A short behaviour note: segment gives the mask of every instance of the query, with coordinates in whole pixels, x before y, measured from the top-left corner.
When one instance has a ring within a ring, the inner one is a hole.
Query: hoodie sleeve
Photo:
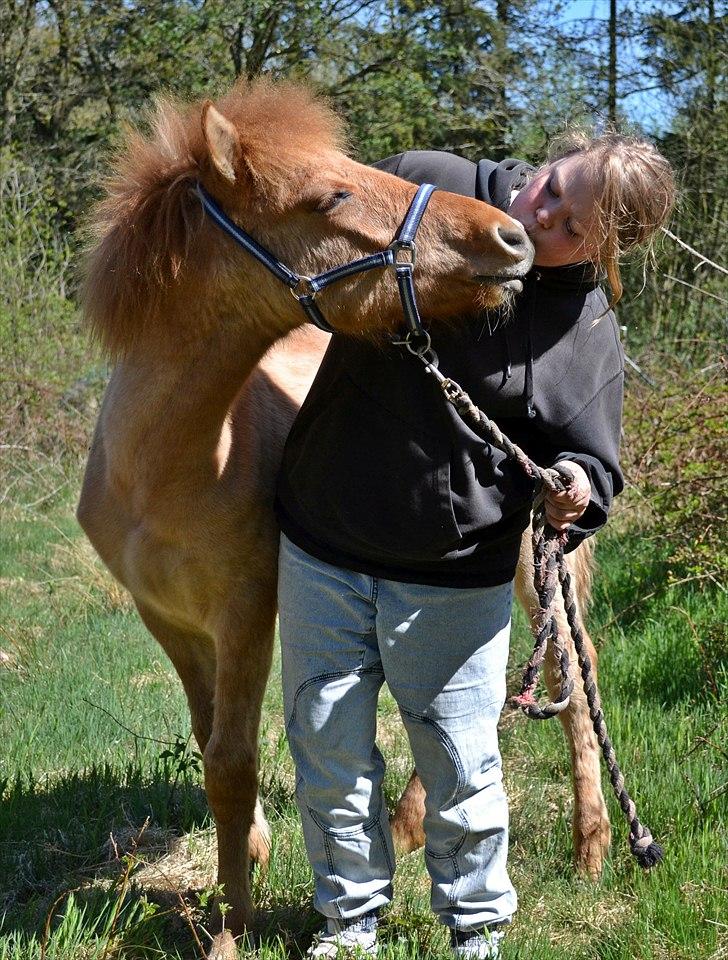
[[[613,497],[624,488],[619,463],[624,372],[624,364],[617,323],[603,292],[598,286],[584,293],[580,285],[571,288],[564,277],[545,274],[535,286],[531,300],[525,303],[511,335],[512,341],[521,335],[531,347],[534,360],[529,381],[529,350],[526,354],[525,395],[533,400],[530,427],[517,424],[517,434],[525,429],[524,443],[534,460],[544,466],[552,466],[559,461],[572,460],[585,469],[592,488],[591,502],[578,524],[572,527],[570,541],[573,545],[605,525]]]
[[[596,532],[606,524],[613,498],[622,491],[624,483],[619,464],[623,386],[623,373],[621,372],[600,390],[594,398],[560,433],[558,438],[564,445],[553,457],[552,465],[561,461],[570,460],[580,465],[586,472],[590,482],[592,491],[589,505],[579,521],[570,527],[567,552],[575,548],[582,540]]]
[[[374,167],[396,175],[417,184],[430,182],[443,190],[478,199],[504,210],[508,209],[512,191],[520,189],[528,179],[533,168],[523,161],[511,159],[497,162],[482,158],[477,164],[457,155],[441,151],[407,151],[374,163]]]
[[[507,211],[510,205],[512,192],[523,188],[533,171],[533,167],[523,161],[515,159],[507,159],[498,163],[483,158],[477,165],[476,188],[476,197],[501,209]]]
[[[400,175],[398,171],[403,158],[406,156],[406,153],[400,153],[372,163],[371,166],[375,168],[394,175]]]

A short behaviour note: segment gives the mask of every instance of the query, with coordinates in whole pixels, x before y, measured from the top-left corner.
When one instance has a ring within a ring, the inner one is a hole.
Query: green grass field
[[[209,942],[204,929],[215,864],[212,833],[181,688],[163,653],[143,628],[125,596],[100,567],[72,517],[79,465],[64,466],[20,449],[8,451],[12,466],[3,473],[0,589],[0,960],[109,960],[113,958],[201,957]],[[614,842],[603,880],[596,884],[575,876],[571,863],[569,763],[559,724],[532,724],[514,713],[504,715],[502,740],[512,811],[512,872],[521,905],[503,951],[504,960],[664,960],[728,959],[728,736],[725,592],[708,580],[671,584],[671,574],[646,541],[618,533],[635,527],[625,512],[598,544],[601,569],[589,625],[601,649],[601,686],[609,728],[641,816],[665,848],[665,862],[650,874],[642,874],[628,855],[625,824],[610,797]],[[254,877],[260,916],[255,942],[240,946],[240,957],[295,958],[306,948],[318,924],[311,905],[311,882],[292,796],[293,774],[281,728],[280,685],[276,666],[268,690],[261,747],[263,799],[275,834],[269,874]],[[396,899],[384,922],[382,958],[447,957],[446,939],[428,911],[429,887],[419,854],[398,864]],[[394,703],[383,697],[379,738],[389,762],[387,797],[393,804],[409,773],[410,760]],[[514,631],[512,685],[529,650],[529,637],[519,614]]]

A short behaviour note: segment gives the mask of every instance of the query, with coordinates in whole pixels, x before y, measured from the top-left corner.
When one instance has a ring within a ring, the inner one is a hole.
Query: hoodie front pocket
[[[376,400],[347,377],[341,377],[324,402],[319,402],[309,418],[304,411],[290,438],[285,457],[286,485],[293,496],[299,520],[312,537],[351,555],[403,561],[436,558],[457,546],[460,536],[451,504],[449,441],[411,423],[407,423],[378,404]]]

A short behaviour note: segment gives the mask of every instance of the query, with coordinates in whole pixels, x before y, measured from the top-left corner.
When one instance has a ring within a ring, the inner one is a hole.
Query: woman
[[[506,869],[508,826],[496,726],[504,700],[513,581],[522,533],[529,521],[534,485],[515,465],[469,430],[442,398],[420,363],[405,350],[335,336],[287,443],[277,496],[277,512],[282,528],[279,600],[286,725],[297,772],[297,796],[315,882],[315,906],[327,919],[327,930],[308,953],[314,957],[376,953],[377,912],[391,899],[394,858],[381,786],[385,763],[375,745],[377,695],[385,679],[399,707],[427,795],[425,860],[432,880],[432,908],[450,929],[454,957],[496,957],[502,930],[516,910],[516,897]],[[618,463],[623,367],[615,320],[597,278],[605,270],[616,302],[621,292],[618,262],[621,253],[649,239],[670,212],[674,190],[669,164],[647,143],[611,136],[567,144],[538,172],[518,161],[474,163],[435,151],[400,154],[377,165],[388,172],[491,202],[523,223],[535,247],[535,262],[510,317],[490,315],[432,333],[440,364],[529,456],[543,466],[566,465],[574,479],[567,492],[546,496],[547,519],[559,530],[568,529],[570,548],[605,524],[612,498],[623,486]]]

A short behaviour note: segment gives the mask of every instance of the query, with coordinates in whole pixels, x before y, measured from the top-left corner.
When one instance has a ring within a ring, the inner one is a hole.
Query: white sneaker
[[[452,956],[458,960],[498,960],[500,943],[504,936],[504,931],[485,928],[481,931],[459,932],[451,931]]]
[[[370,913],[350,921],[341,921],[334,919],[327,919],[327,932],[319,935],[306,953],[306,958],[350,958],[376,956],[377,950],[377,913]]]

